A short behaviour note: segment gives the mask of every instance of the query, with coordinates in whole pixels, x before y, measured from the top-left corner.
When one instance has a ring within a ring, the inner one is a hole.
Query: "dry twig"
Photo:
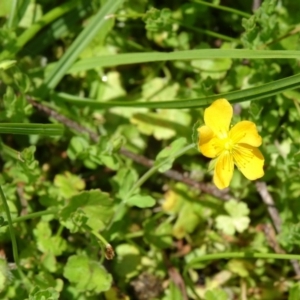
[[[84,134],[88,134],[92,141],[97,142],[99,138],[97,134],[89,129],[82,126],[76,122],[60,114],[53,109],[46,106],[32,99],[31,97],[27,96],[28,102],[39,110],[63,124],[69,128]],[[194,188],[201,190],[202,192],[210,194],[220,199],[224,200],[228,200],[232,197],[228,194],[228,190],[219,191],[214,185],[198,182],[190,178],[175,170],[171,169],[162,174],[171,179],[182,182]],[[123,147],[119,150],[121,154],[131,159],[135,162],[144,166],[150,168],[154,165],[154,161],[146,157],[132,152]]]
[[[257,181],[256,184],[256,188],[266,206],[273,223],[275,228],[278,234],[281,230],[281,220],[273,199],[271,195],[267,189],[267,186],[265,182]],[[298,276],[300,276],[300,266],[298,261],[296,260],[290,260],[291,263],[295,273]],[[265,230],[265,233],[267,237],[269,233],[269,232]],[[279,249],[281,248],[275,247],[274,248],[275,251]]]

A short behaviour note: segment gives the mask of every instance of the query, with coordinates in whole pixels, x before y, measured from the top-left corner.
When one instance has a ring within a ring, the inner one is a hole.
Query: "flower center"
[[[223,141],[223,145],[225,150],[227,150],[231,151],[233,149],[234,145],[233,141],[229,138],[225,138]]]

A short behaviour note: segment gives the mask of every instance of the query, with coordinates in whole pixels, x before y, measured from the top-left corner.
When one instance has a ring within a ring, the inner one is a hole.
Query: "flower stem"
[[[126,200],[130,198],[139,187],[145,182],[154,174],[159,170],[159,168],[165,164],[171,158],[175,159],[187,152],[195,147],[195,143],[193,143],[181,149],[176,153],[172,156],[165,159],[160,163],[151,167],[133,186],[128,192],[121,203],[118,206],[115,211],[115,213],[111,221],[108,226],[109,229],[112,224],[113,224],[115,220],[119,219],[120,216],[121,218],[121,215],[125,214],[126,210],[125,208]]]
[[[23,281],[27,289],[31,289],[31,284],[27,278],[24,274],[21,268],[19,263],[18,250],[17,243],[14,231],[13,224],[8,204],[1,185],[0,186],[0,195],[6,215],[8,223],[9,229],[12,245],[13,257],[20,277]]]
[[[129,191],[126,196],[125,199],[129,199],[140,186],[145,182],[154,174],[158,171],[160,167],[164,165],[170,158],[171,157],[168,157],[160,163],[156,165],[155,165],[146,172],[133,186]],[[173,156],[174,159],[182,155],[196,146],[194,145],[196,144],[192,143],[180,150],[175,154]]]
[[[28,214],[23,216],[18,217],[11,220],[12,224],[14,223],[18,223],[29,219],[40,217],[46,215],[52,214],[56,214],[58,211],[59,210],[55,208],[51,208],[53,209],[50,209],[33,213]],[[9,222],[2,223],[0,227],[3,227],[9,225]]]
[[[210,260],[223,259],[239,258],[256,259],[260,258],[263,259],[275,259],[300,260],[300,255],[292,254],[288,254],[266,253],[258,253],[246,251],[247,252],[229,252],[221,253],[209,254],[197,257],[192,260],[186,267],[186,269],[192,268],[192,267],[201,262]]]

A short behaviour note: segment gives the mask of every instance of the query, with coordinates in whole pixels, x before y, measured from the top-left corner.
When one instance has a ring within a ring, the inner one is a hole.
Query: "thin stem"
[[[139,187],[145,182],[154,174],[158,171],[160,167],[164,165],[166,162],[166,161],[170,159],[170,157],[168,157],[160,163],[152,167],[135,183],[131,189],[127,194],[125,198],[126,199],[130,198]],[[185,147],[179,151],[175,154],[173,156],[174,159],[182,155],[195,147],[195,144],[194,143]]]
[[[102,252],[103,256],[102,254],[101,260],[101,264],[103,262],[104,258],[104,257],[109,260],[113,259],[115,255],[114,249],[113,248],[99,232],[94,231],[90,232],[101,242],[100,245]]]
[[[10,147],[6,145],[1,141],[0,142],[0,150],[3,150],[4,153],[8,155],[12,158],[22,162],[24,162],[23,158],[22,157],[21,152],[17,151]]]
[[[296,25],[295,27],[283,35],[263,45],[261,48],[262,49],[266,48],[266,47],[277,43],[284,39],[296,34],[299,33],[300,29],[299,25]]]
[[[198,3],[202,5],[203,5],[217,9],[222,10],[224,11],[233,13],[241,16],[247,18],[251,17],[251,14],[246,13],[242,11],[231,8],[226,6],[218,5],[204,1],[198,0],[192,0],[192,2]]]
[[[174,19],[172,20],[177,23],[181,26],[190,30],[192,30],[196,32],[205,34],[209,36],[215,37],[223,40],[226,41],[238,43],[238,44],[241,43],[238,39],[232,38],[222,34],[209,30],[203,29],[193,26],[182,23],[181,22]]]
[[[16,239],[14,232],[13,225],[8,204],[5,196],[2,189],[1,184],[0,187],[0,195],[3,205],[6,215],[8,223],[10,235],[11,237],[13,254],[14,260],[17,265],[19,265],[18,251]]]
[[[50,209],[33,213],[18,217],[11,220],[12,224],[14,223],[18,223],[26,220],[35,218],[40,217],[46,215],[52,214],[56,214],[59,210],[55,208],[56,209]],[[1,225],[1,227],[9,225],[9,223],[5,223]]]
[[[103,236],[99,233],[95,231],[92,231],[92,234],[101,242],[104,247],[104,248],[109,244]]]
[[[290,254],[265,253],[243,252],[224,252],[226,253],[221,253],[209,254],[198,257],[194,259],[186,266],[186,270],[193,267],[195,265],[200,262],[219,259],[244,258],[251,259],[263,258],[261,259],[279,259],[292,260],[290,259],[296,260],[300,260],[300,255]]]
[[[9,207],[1,185],[0,186],[0,197],[2,201],[3,205],[7,218],[9,229],[12,244],[13,256],[19,275],[22,279],[25,284],[27,289],[31,289],[31,284],[27,278],[24,274],[21,268],[19,263],[18,250],[17,243],[14,231],[13,224],[10,213]]]
[[[174,158],[175,159],[180,156],[182,155],[191,149],[195,148],[195,146],[194,142],[179,151],[171,157],[168,157],[165,159],[160,163],[156,165],[154,165],[138,180],[128,192],[124,198],[118,206],[115,211],[115,213],[108,226],[108,228],[110,228],[114,221],[117,219],[126,212],[125,206],[126,202],[126,200],[130,198],[138,188],[154,174],[158,171],[160,167],[164,165],[170,158]]]

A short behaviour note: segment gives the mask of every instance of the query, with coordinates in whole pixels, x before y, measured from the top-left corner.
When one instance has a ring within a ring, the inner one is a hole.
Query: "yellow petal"
[[[197,129],[198,133],[198,150],[205,156],[210,158],[214,158],[219,155],[222,150],[223,150],[222,145],[224,144],[220,143],[219,137],[218,139],[213,132],[209,127],[204,125],[205,126],[202,126]]]
[[[221,138],[223,138],[227,137],[227,135],[232,117],[233,111],[232,107],[229,102],[225,99],[219,99],[215,101],[209,106],[209,107],[205,109],[204,116],[205,125],[206,125],[211,128],[213,132]]]
[[[257,147],[261,145],[262,141],[262,137],[258,134],[256,126],[253,122],[247,121],[241,121],[236,124],[236,125],[232,127],[229,133],[229,137],[233,142],[234,144],[241,143],[248,144],[252,146]]]
[[[239,144],[234,147],[233,153],[234,161],[234,162],[246,178],[250,180],[254,180],[260,178],[264,175],[263,164],[264,166],[264,158],[260,150],[252,146],[245,144]]]
[[[223,189],[229,186],[231,179],[232,179],[234,167],[233,158],[229,151],[224,151],[218,158],[216,163],[213,180],[215,184],[219,189]]]

